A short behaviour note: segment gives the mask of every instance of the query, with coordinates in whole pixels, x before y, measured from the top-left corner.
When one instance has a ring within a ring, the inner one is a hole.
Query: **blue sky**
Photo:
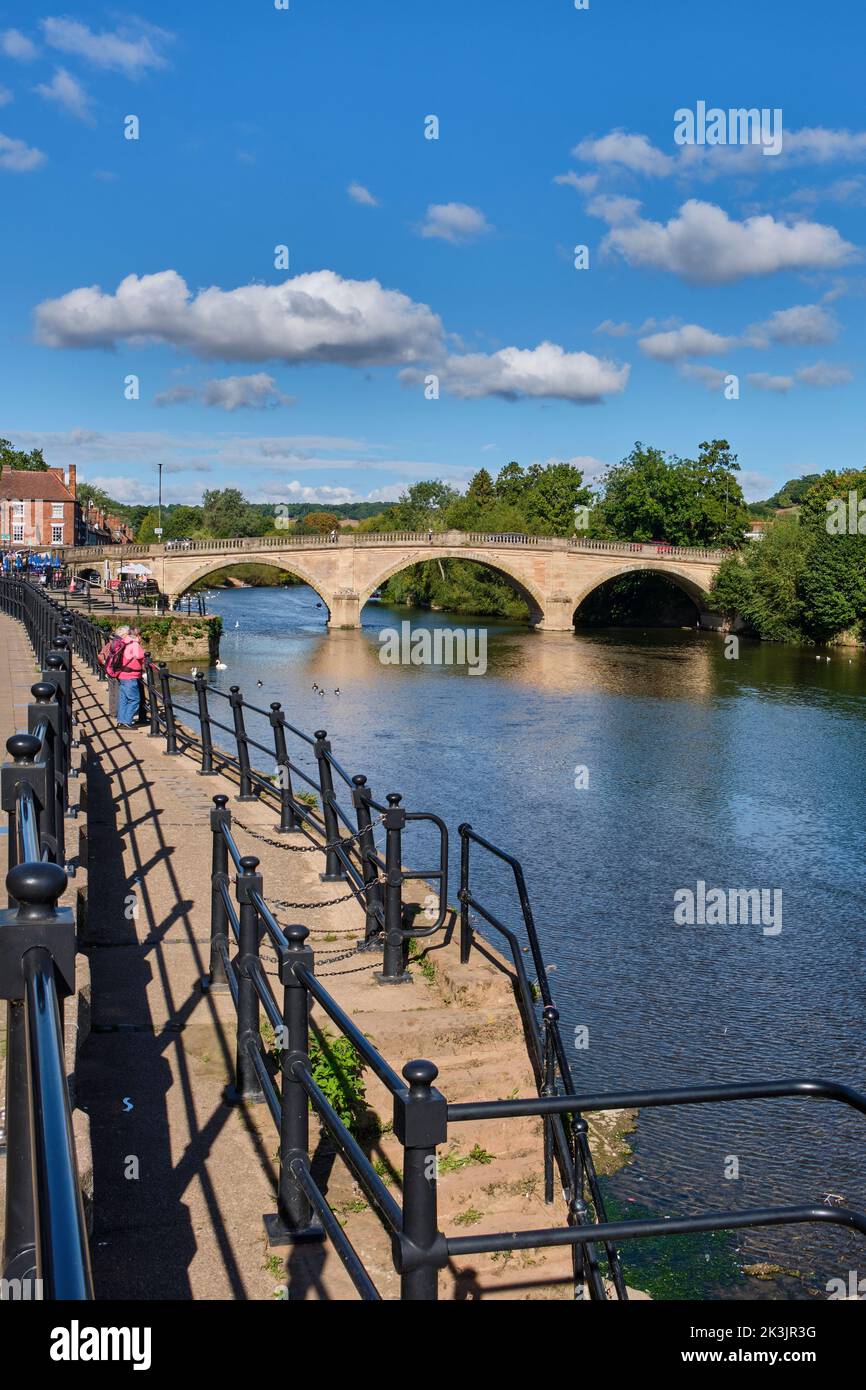
[[[790,475],[861,465],[866,218],[866,119],[862,115],[863,13],[851,4],[731,0],[724,6],[630,0],[547,0],[407,5],[404,0],[292,0],[286,12],[267,0],[140,4],[134,13],[84,2],[67,9],[0,6],[0,240],[5,275],[0,340],[0,432],[128,501],[150,501],[161,459],[167,499],[197,501],[203,488],[236,484],[257,501],[390,498],[416,478],[438,476],[462,485],[478,467],[574,458],[592,475],[626,454],[636,439],[687,455],[705,438],[725,435],[738,453],[748,496],[765,496]],[[754,145],[677,145],[674,112],[699,104],[781,111],[782,151],[775,156]],[[574,268],[575,246],[589,246],[589,269]],[[139,377],[139,400],[125,399],[124,380]],[[438,117],[439,139],[425,139],[425,117]],[[288,246],[289,270],[275,267],[275,247]],[[141,124],[137,141],[123,136],[128,115]],[[727,399],[723,381],[734,374],[740,394]],[[439,378],[438,400],[424,394],[430,375]]]

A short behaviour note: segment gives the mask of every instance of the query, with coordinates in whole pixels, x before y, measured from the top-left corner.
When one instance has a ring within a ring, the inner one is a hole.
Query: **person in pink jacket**
[[[130,627],[128,636],[114,664],[114,670],[119,682],[118,717],[119,728],[135,728],[138,717],[140,704],[140,683],[144,668],[145,654],[141,645],[139,630],[135,627]]]

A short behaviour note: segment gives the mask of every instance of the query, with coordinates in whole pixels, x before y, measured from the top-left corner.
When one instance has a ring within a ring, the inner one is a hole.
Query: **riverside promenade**
[[[363,916],[354,901],[324,905],[345,892],[342,884],[321,883],[322,854],[295,852],[296,836],[269,846],[255,835],[273,839],[274,810],[257,801],[236,804],[237,787],[223,775],[201,777],[192,757],[166,755],[162,738],[118,730],[105,715],[106,689],[77,662],[74,708],[84,752],[83,847],[88,888],[86,910],[79,913],[80,944],[90,967],[90,1021],[77,1064],[76,1101],[92,1149],[92,1262],[98,1299],[351,1299],[357,1295],[328,1243],[268,1250],[261,1217],[275,1210],[276,1139],[264,1106],[227,1104],[223,1093],[235,1066],[235,1016],[229,996],[202,988],[209,956],[211,846],[208,815],[214,794],[228,795],[241,850],[261,857],[266,896],[307,905],[277,916],[307,926],[319,973],[340,1004],[398,1070],[411,1057],[427,1056],[439,1066],[438,1085],[450,1101],[535,1094],[510,982],[479,954],[460,967],[456,941],[437,937],[413,962],[411,984],[381,987],[374,979],[380,956],[349,953],[363,930]],[[465,1123],[440,1159],[439,1194],[442,1227],[475,1232],[561,1225],[565,1204],[544,1205],[539,1120]],[[570,1256],[563,1250],[532,1250],[508,1256],[481,1255],[450,1265],[439,1278],[443,1298],[570,1298]],[[388,1241],[342,1162],[322,1139],[314,1118],[310,1130],[314,1173],[385,1298],[400,1296]],[[36,665],[21,626],[0,614],[0,693],[5,736],[23,725]],[[399,1189],[400,1146],[390,1133],[391,1105],[378,1080],[366,1075],[368,1105],[380,1117],[360,1139],[384,1179]],[[593,1123],[594,1150],[602,1172],[623,1162],[628,1116],[614,1112]],[[263,949],[264,968],[275,977],[276,961]]]

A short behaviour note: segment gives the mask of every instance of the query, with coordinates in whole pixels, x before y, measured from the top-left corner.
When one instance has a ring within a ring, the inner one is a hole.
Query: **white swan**
[[[215,664],[215,668],[218,670],[224,670],[228,669],[226,664],[218,660]]]

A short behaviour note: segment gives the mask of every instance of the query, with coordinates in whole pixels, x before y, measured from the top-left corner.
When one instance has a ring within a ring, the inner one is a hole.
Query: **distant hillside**
[[[820,478],[820,474],[809,474],[788,481],[771,497],[765,500],[748,503],[748,510],[751,515],[759,518],[768,517],[778,512],[798,507],[806,493]]]

